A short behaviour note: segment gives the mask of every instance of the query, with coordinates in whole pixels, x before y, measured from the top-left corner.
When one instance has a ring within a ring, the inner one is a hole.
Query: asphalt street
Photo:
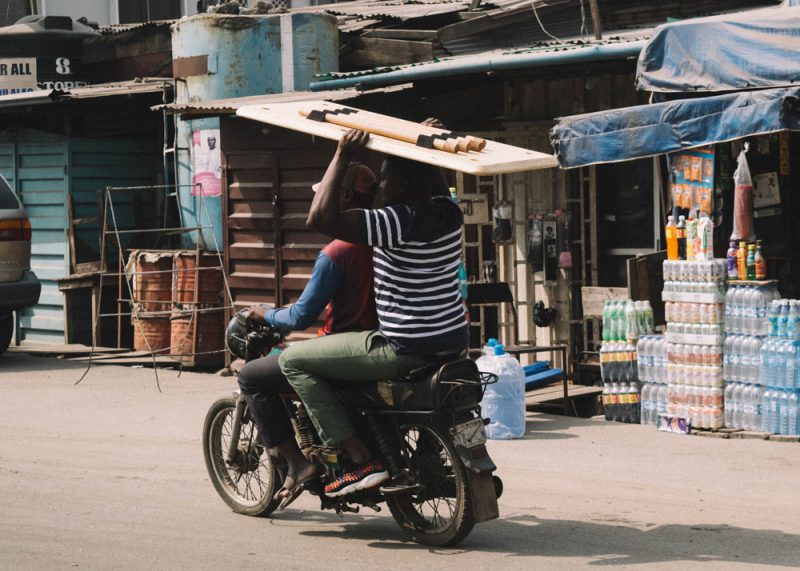
[[[214,400],[232,393],[234,379],[204,374],[160,370],[160,393],[152,369],[94,366],[82,383],[75,385],[85,366],[61,360],[10,353],[0,357],[0,569],[371,569],[380,568],[427,569],[571,569],[597,566],[657,569],[768,569],[800,567],[800,444],[755,440],[728,440],[660,433],[649,427],[530,413],[526,438],[513,441],[490,441],[490,452],[505,483],[499,520],[478,525],[462,545],[452,549],[434,549],[407,542],[386,510],[339,517],[319,510],[315,497],[303,497],[274,518],[250,518],[233,514],[217,496],[206,474],[201,447],[201,430],[206,410]]]

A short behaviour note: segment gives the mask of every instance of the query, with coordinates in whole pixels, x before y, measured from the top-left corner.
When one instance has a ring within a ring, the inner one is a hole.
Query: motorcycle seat
[[[410,372],[405,376],[394,379],[362,383],[348,383],[339,389],[349,405],[362,408],[405,411],[432,411],[446,405],[459,409],[470,408],[481,401],[483,390],[480,373],[474,362],[467,357],[443,362],[435,362]]]

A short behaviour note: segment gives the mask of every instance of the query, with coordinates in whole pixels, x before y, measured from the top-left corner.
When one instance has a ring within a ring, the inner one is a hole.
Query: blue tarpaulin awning
[[[644,91],[665,92],[720,92],[747,89],[800,85],[800,9],[795,2],[788,2],[782,6],[680,21],[659,26],[648,44],[640,53],[637,70],[637,88]]]
[[[672,101],[579,115],[561,118],[551,131],[551,141],[561,168],[568,168],[642,158],[749,136],[786,130],[800,131],[800,86],[751,91]]]

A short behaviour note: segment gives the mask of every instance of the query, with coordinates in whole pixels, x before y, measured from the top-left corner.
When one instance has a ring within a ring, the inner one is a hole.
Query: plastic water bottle
[[[792,390],[794,384],[796,364],[797,354],[798,349],[797,346],[797,342],[793,341],[788,341],[786,344],[786,349],[784,367],[781,372],[783,373],[782,386],[788,390]]]
[[[768,315],[768,320],[769,328],[768,335],[771,337],[779,337],[779,330],[778,321],[780,310],[780,304],[779,300],[773,299],[771,302]]]
[[[761,429],[763,416],[762,403],[763,397],[765,390],[763,387],[757,386],[754,397],[754,419],[753,424],[750,429],[755,431]]]
[[[733,391],[735,387],[735,383],[726,383],[724,391],[724,401],[725,405],[724,418],[724,422],[725,426],[729,427],[733,427]]]
[[[781,409],[782,434],[797,435],[799,431],[798,428],[798,395],[796,391],[787,391],[787,397],[785,405],[782,404]],[[785,432],[782,431],[785,427]]]
[[[788,301],[785,301],[780,304],[780,310],[778,316],[778,332],[777,336],[781,338],[785,338],[788,336],[789,306]]]
[[[487,355],[492,356],[494,355],[494,347],[500,344],[496,338],[489,338],[483,348],[483,355]]]
[[[734,412],[734,421],[735,427],[741,429],[746,426],[747,418],[747,407],[748,387],[749,386],[743,383],[739,383],[739,392],[737,406]]]
[[[490,372],[499,376],[496,383],[487,385],[481,405],[484,416],[491,420],[486,428],[487,437],[491,439],[509,439],[522,437],[525,433],[525,374],[521,365],[513,356],[506,353],[503,345],[496,345],[494,349],[494,355],[481,357],[476,364],[480,370]]]
[[[789,423],[789,408],[788,403],[789,391],[785,390],[780,391],[778,410],[779,418],[779,425],[776,434],[790,434]]]
[[[774,412],[772,407],[773,401],[772,397],[773,393],[773,389],[768,389],[763,393],[761,402],[762,420],[761,430],[765,432],[772,432],[772,419]]]
[[[789,309],[787,325],[787,337],[791,340],[796,340],[800,339],[800,305],[797,300],[791,300],[789,303]]]
[[[744,417],[744,411],[742,406],[744,385],[740,383],[736,383],[732,392],[733,408],[732,415],[733,413],[732,424],[734,428],[742,428]]]

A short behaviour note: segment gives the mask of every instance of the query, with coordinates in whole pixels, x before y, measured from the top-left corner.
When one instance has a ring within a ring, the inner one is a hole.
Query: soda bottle
[[[678,253],[677,230],[675,218],[672,214],[668,216],[668,221],[665,227],[665,231],[667,246],[667,256],[668,260],[679,260]]]
[[[609,421],[613,420],[612,397],[611,399],[612,388],[612,384],[607,382],[603,386],[602,398],[605,420]]]
[[[756,250],[754,244],[749,244],[746,261],[747,279],[750,280],[756,280],[755,255]]]
[[[756,249],[754,257],[755,269],[755,280],[766,280],[766,260],[763,254],[762,249],[761,242],[759,239],[756,243]]]
[[[727,267],[728,279],[733,280],[739,279],[738,278],[737,251],[736,242],[731,240],[730,246],[727,252]]]
[[[697,244],[697,234],[698,222],[691,215],[686,223],[686,260],[696,260],[697,256],[697,252],[696,248]]]
[[[686,224],[685,217],[682,215],[680,215],[678,221],[676,228],[677,233],[677,237],[678,259],[682,260],[686,260],[687,258],[686,246],[687,242],[686,231]]]
[[[746,264],[747,256],[746,242],[739,242],[739,247],[737,251],[737,264],[738,280],[747,280],[747,268]]]
[[[629,300],[625,302],[624,310],[625,322],[625,327],[624,338],[629,342],[635,341],[638,337],[637,319],[635,302]]]

